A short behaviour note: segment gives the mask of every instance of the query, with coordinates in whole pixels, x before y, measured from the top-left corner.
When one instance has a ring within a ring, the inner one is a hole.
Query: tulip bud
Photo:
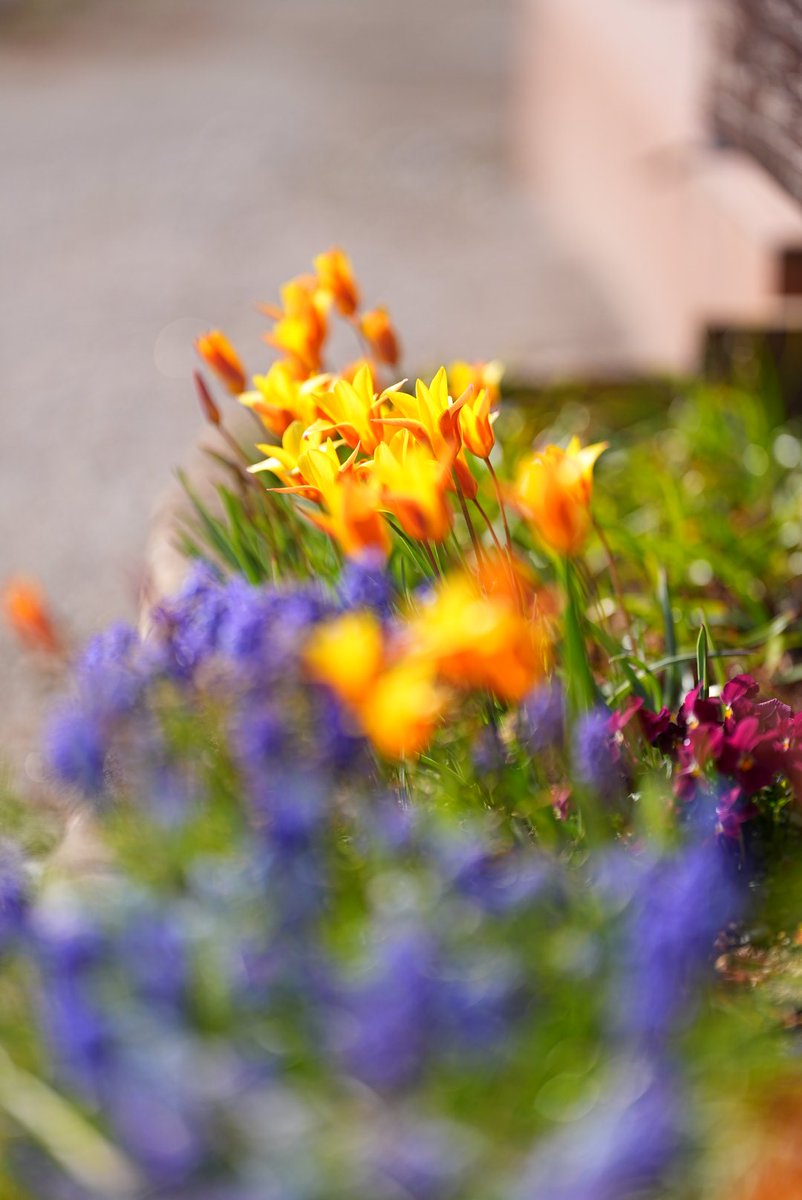
[[[337,248],[315,257],[314,264],[321,289],[331,297],[342,315],[348,317],[354,314],[359,304],[359,293],[353,273],[350,261],[343,251]]]
[[[62,650],[62,642],[53,619],[48,611],[42,589],[33,581],[15,577],[7,583],[2,594],[2,603],[6,621],[17,636],[28,647],[56,654]]]
[[[195,371],[193,375],[201,409],[206,420],[211,424],[217,427],[221,425],[221,413],[219,408],[212,396],[205,381],[199,372]]]
[[[241,360],[226,336],[220,330],[212,330],[196,339],[196,346],[198,353],[218,377],[232,395],[238,395],[246,389],[246,375]]]
[[[360,321],[360,328],[372,351],[380,361],[390,366],[396,366],[400,357],[399,342],[386,309],[382,308],[376,308],[363,314]]]

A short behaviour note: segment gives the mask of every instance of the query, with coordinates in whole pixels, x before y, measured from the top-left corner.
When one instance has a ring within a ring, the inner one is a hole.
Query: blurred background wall
[[[799,183],[802,170],[802,4],[795,0],[522,0],[522,44],[529,49],[519,128],[521,150],[534,197],[555,234],[569,239],[585,267],[615,301],[624,341],[623,361],[640,370],[694,371],[704,359],[706,335],[714,329],[802,329],[802,212]]]

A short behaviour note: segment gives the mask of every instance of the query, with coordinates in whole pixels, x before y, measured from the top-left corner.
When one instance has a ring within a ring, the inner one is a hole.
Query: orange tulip
[[[53,619],[48,610],[41,588],[33,581],[19,577],[9,581],[3,590],[2,603],[6,619],[10,627],[24,644],[31,648],[56,654],[62,651],[62,641]]]
[[[512,500],[531,523],[544,543],[562,555],[573,556],[581,551],[589,533],[591,522],[590,512],[594,464],[608,444],[600,443],[582,448],[575,437],[566,450],[553,444],[532,455],[521,463],[515,485],[509,494]]]
[[[472,568],[478,587],[484,595],[503,597],[505,603],[513,606],[524,615],[533,618],[539,616],[548,624],[556,614],[557,608],[554,593],[540,585],[534,573],[527,563],[519,558],[500,553],[486,554]]]
[[[390,366],[396,366],[400,358],[400,351],[399,340],[385,308],[378,307],[363,314],[360,321],[360,329],[371,350],[380,361]]]
[[[440,677],[455,687],[487,690],[504,702],[517,702],[546,674],[550,655],[550,639],[545,618],[535,610],[525,612],[512,580],[509,564],[498,562],[494,567],[484,564],[483,577],[487,582],[490,570],[498,575],[496,591],[484,591],[477,578],[464,574],[449,577],[434,594],[430,603],[421,609],[410,625],[410,637],[419,654],[433,662]]]
[[[356,727],[368,737],[379,753],[388,758],[398,759],[420,752],[428,744],[445,705],[447,694],[436,682],[429,664],[420,659],[404,658],[390,663],[380,621],[373,613],[362,612],[345,614],[321,626],[313,633],[304,653],[305,662],[312,676],[332,689],[350,713]]]
[[[220,330],[212,330],[196,339],[196,347],[200,356],[214,372],[232,395],[238,395],[246,389],[246,374],[240,358],[228,339]]]
[[[353,315],[359,304],[359,293],[350,261],[346,254],[340,248],[333,248],[327,252],[319,255],[313,260],[321,290],[330,296],[339,311],[346,317]]]

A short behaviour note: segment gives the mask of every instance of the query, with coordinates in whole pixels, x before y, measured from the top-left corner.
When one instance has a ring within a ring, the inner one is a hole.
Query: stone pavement
[[[39,576],[78,637],[117,616],[134,616],[149,518],[198,426],[189,374],[193,334],[215,324],[229,331],[254,369],[263,365],[254,300],[274,298],[279,281],[304,268],[315,252],[337,242],[349,249],[370,300],[388,303],[405,338],[407,364],[420,367],[454,356],[500,356],[519,369],[561,369],[616,356],[616,328],[608,308],[565,248],[548,237],[514,171],[512,141],[517,24],[515,0],[74,0],[49,24],[46,0],[34,0],[38,20],[0,20],[0,577],[18,570]],[[5,684],[0,746],[34,775],[35,728],[48,684],[0,631],[0,676]]]

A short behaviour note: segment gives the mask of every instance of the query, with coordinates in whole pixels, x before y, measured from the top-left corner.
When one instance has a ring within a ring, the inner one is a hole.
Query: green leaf
[[[249,534],[243,526],[243,514],[241,505],[237,498],[224,487],[220,487],[218,491],[229,522],[228,530],[231,548],[237,559],[241,571],[250,582],[256,584],[262,580],[263,574],[258,558],[253,554],[247,544]]]
[[[16,1065],[4,1050],[0,1050],[0,1109],[8,1114],[19,1127],[27,1132],[77,1181],[97,1194],[121,1200],[141,1195],[143,1184],[132,1165],[77,1109],[44,1082]]]
[[[696,653],[697,678],[700,685],[700,692],[701,698],[706,699],[709,691],[708,668],[708,634],[704,621],[700,627],[697,643]]]
[[[666,657],[673,660],[677,653],[677,642],[671,595],[668,582],[668,575],[665,567],[661,566],[658,572],[658,600],[662,615]],[[681,689],[681,674],[675,662],[666,671],[664,679],[663,702],[672,712],[679,700]]]
[[[231,568],[237,569],[238,565],[237,559],[227,538],[225,528],[221,522],[212,516],[193,491],[190,486],[185,473],[178,471],[178,478],[188,497],[200,524],[200,530],[205,536],[206,541],[218,556]]]

